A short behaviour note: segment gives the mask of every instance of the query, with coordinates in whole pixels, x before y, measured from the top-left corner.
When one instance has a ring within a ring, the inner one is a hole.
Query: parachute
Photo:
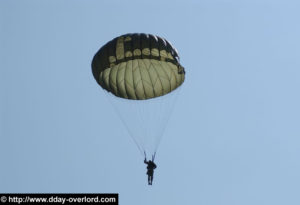
[[[100,86],[108,92],[108,98],[120,117],[140,151],[142,155],[155,156],[156,152],[165,127],[171,113],[179,88],[185,80],[185,70],[180,64],[177,50],[165,39],[154,35],[146,34],[126,34],[115,38],[103,46],[95,55],[92,61],[92,72],[94,77]]]

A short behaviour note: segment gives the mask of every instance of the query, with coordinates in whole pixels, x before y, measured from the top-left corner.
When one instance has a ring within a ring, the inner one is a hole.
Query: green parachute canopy
[[[168,41],[158,36],[145,34],[125,34],[110,41],[101,48],[95,55],[92,62],[92,71],[95,79],[101,87],[116,96],[127,99],[140,100],[144,100],[157,97],[162,96],[171,92],[181,85],[184,81],[185,77],[185,73],[184,68],[180,65],[177,51]]]

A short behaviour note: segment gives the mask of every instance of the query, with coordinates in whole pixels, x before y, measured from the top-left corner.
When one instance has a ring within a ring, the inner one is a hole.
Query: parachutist
[[[156,165],[154,162],[154,160],[150,160],[148,162],[145,157],[144,163],[147,164],[147,173],[146,173],[148,176],[148,185],[152,185],[154,170],[157,166]]]

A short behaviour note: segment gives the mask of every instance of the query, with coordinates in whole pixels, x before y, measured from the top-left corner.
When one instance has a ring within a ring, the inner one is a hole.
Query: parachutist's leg
[[[152,186],[153,176],[154,175],[151,175],[150,178],[150,183]]]
[[[148,175],[148,185],[152,184],[151,183],[151,177],[152,176]]]

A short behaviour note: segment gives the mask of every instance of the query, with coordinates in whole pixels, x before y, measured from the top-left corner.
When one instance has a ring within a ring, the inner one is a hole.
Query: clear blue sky
[[[284,205],[300,205],[300,97],[299,93],[300,83],[300,3],[296,1],[256,0],[251,1],[229,0],[197,1],[149,1],[41,0],[0,0],[0,188],[0,192],[106,192],[119,193],[120,204],[144,205],[163,204],[244,205]],[[167,38],[179,51],[181,62],[187,72],[186,80],[177,101],[158,151],[154,185],[150,188],[146,183],[145,167],[138,150],[104,94],[93,78],[90,66],[93,55],[106,42],[119,35],[133,32],[151,33]]]

